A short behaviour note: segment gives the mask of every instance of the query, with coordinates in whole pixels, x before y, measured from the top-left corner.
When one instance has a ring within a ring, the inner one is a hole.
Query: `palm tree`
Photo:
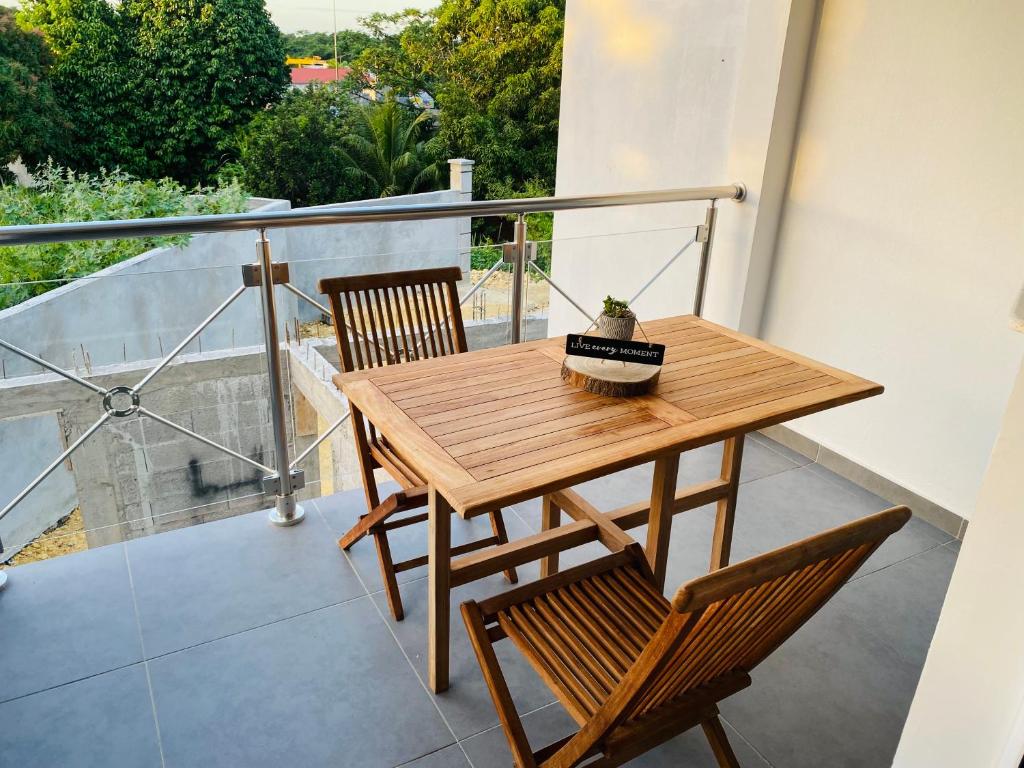
[[[431,117],[427,112],[416,112],[400,103],[390,94],[383,103],[365,104],[357,110],[352,133],[348,137],[348,143],[357,167],[379,197],[388,197],[436,188],[441,177],[439,165],[430,161],[425,148],[425,137],[429,130]]]

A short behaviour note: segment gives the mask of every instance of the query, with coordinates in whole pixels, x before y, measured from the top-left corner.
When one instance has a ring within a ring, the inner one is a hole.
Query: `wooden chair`
[[[439,268],[320,279],[318,289],[329,297],[342,369],[346,372],[465,352],[467,345],[456,285],[462,274],[458,267]],[[373,535],[390,610],[397,621],[405,616],[397,581],[397,573],[426,564],[426,556],[393,563],[387,532],[427,520],[427,512],[392,520],[399,513],[428,505],[427,486],[356,408],[352,408],[352,421],[368,511],[338,542],[346,550],[366,535]],[[451,548],[452,556],[507,542],[507,533],[500,509],[489,514],[493,536]],[[381,466],[403,489],[381,501],[373,470]],[[518,579],[514,568],[505,571],[506,578],[514,584]]]
[[[565,768],[601,756],[588,766],[616,766],[697,725],[701,725],[720,766],[739,766],[718,716],[717,703],[751,684],[749,673],[828,601],[875,549],[910,518],[909,509],[899,506],[698,578],[680,588],[671,603],[658,591],[640,546],[633,544],[616,553],[484,601],[462,603],[463,618],[518,768]],[[510,638],[581,727],[578,732],[535,752],[530,748],[492,646],[504,637]]]

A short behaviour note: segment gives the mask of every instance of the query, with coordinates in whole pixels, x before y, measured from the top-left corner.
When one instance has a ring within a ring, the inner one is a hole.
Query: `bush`
[[[0,184],[0,226],[14,225],[159,217],[240,212],[245,210],[247,196],[235,181],[217,188],[200,188],[190,191],[170,179],[143,182],[120,171],[80,174],[52,165],[42,166],[36,175],[37,185],[31,188]],[[87,275],[155,247],[186,244],[189,235],[122,240],[82,241],[25,246],[0,247],[0,310],[52,289],[69,280]]]
[[[257,115],[239,140],[240,160],[226,171],[236,173],[248,190],[255,195],[289,199],[295,207],[341,202],[372,196],[368,180],[356,168],[345,147],[355,108],[350,95],[338,85],[330,84],[290,92],[280,104]]]

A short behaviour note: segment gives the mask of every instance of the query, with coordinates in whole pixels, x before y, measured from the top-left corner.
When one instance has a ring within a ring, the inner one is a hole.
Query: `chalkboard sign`
[[[582,335],[571,334],[567,336],[565,351],[567,355],[631,363],[659,366],[664,363],[665,345],[645,342],[629,341]]]

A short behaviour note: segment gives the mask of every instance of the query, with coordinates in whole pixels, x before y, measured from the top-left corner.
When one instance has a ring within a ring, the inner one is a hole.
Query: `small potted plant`
[[[602,335],[607,338],[626,340],[632,339],[635,327],[636,317],[633,311],[628,308],[628,302],[613,298],[609,295],[603,300],[603,310],[598,319],[598,327]]]

